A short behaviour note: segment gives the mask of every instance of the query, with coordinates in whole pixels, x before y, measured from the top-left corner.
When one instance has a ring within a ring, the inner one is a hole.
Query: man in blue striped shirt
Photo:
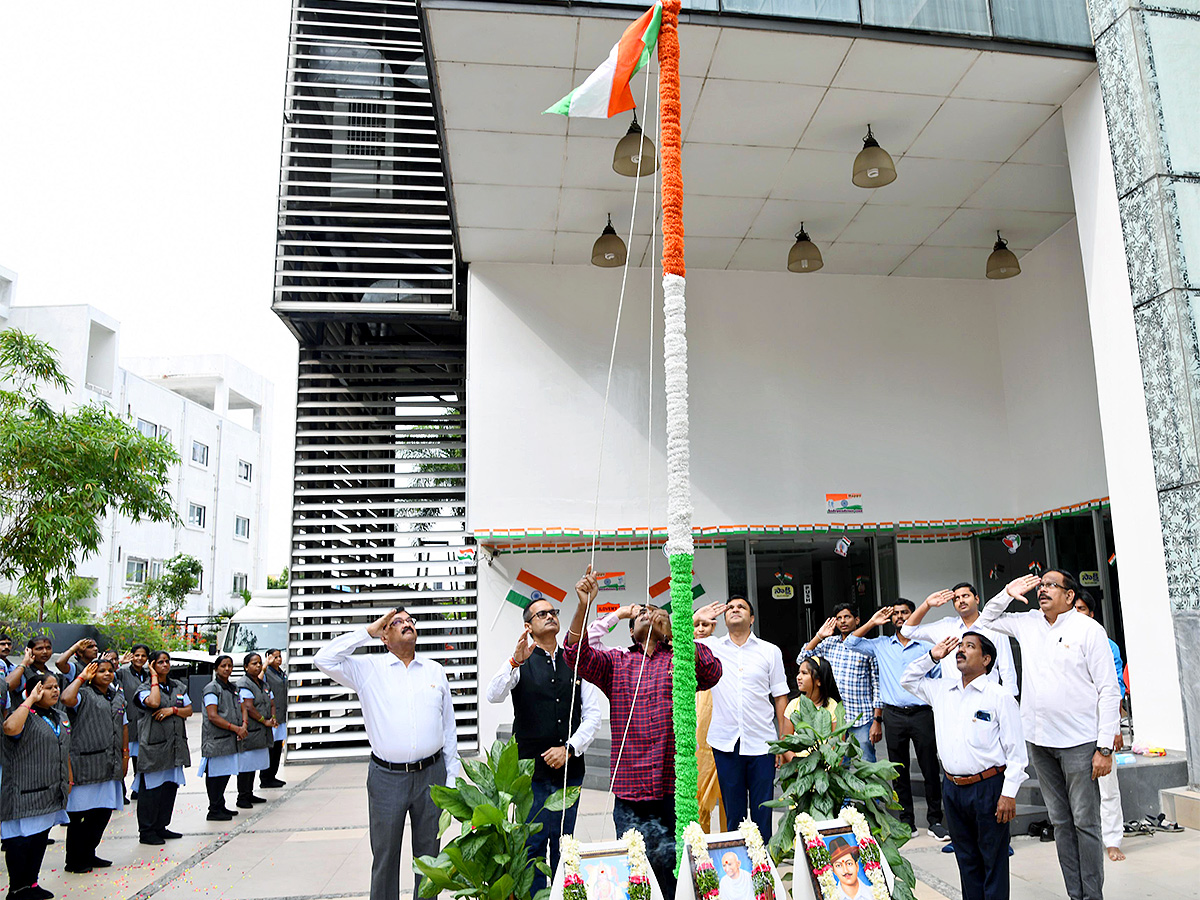
[[[847,646],[845,641],[859,626],[859,617],[854,604],[843,602],[834,606],[834,616],[828,619],[797,657],[797,664],[811,656],[821,656],[828,660],[833,670],[836,683],[841,693],[848,723],[853,726],[851,733],[856,737],[867,761],[876,762],[875,745],[882,737],[882,710],[880,698],[878,668],[875,658]]]
[[[924,779],[927,808],[928,835],[942,841],[949,840],[949,833],[942,822],[941,773],[939,768],[932,708],[902,687],[901,681],[906,668],[932,649],[932,644],[908,639],[901,634],[901,628],[916,608],[911,601],[899,597],[892,606],[883,608],[846,640],[845,646],[873,657],[878,665],[880,689],[883,705],[883,725],[889,760],[902,766],[894,783],[901,809],[898,817],[909,826],[912,836],[916,836],[915,813],[909,769],[911,744]],[[890,621],[896,633],[867,639],[867,634]],[[927,677],[940,675],[940,669],[934,669]]]

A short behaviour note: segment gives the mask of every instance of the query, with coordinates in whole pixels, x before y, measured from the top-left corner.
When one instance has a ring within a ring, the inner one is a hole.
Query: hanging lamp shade
[[[593,265],[600,267],[619,267],[625,264],[627,257],[626,246],[613,227],[611,221],[611,215],[609,215],[607,224],[593,246],[591,261]]]
[[[1017,257],[1007,246],[1007,242],[1002,238],[999,231],[997,231],[997,240],[991,253],[988,258],[986,268],[986,277],[990,279],[1002,279],[1014,277],[1020,274],[1021,270]]]
[[[653,173],[657,167],[657,157],[654,143],[643,134],[635,114],[627,133],[618,143],[614,153],[613,168],[618,174],[629,177],[637,177]]]
[[[852,181],[857,186],[865,188],[876,188],[889,184],[895,180],[897,175],[893,160],[874,138],[870,125],[868,125],[868,133],[864,139],[864,145],[854,161]]]
[[[815,272],[823,267],[823,261],[820,251],[812,242],[802,223],[800,231],[796,235],[796,242],[789,252],[787,268],[790,272],[803,273]]]

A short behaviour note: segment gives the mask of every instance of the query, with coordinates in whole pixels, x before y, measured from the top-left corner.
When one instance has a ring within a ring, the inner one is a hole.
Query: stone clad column
[[[1200,3],[1190,0],[1141,3],[1134,0],[1088,0],[1114,169],[1145,396],[1185,719],[1190,783],[1200,784],[1200,345],[1197,324],[1200,319],[1200,35]],[[1138,584],[1122,587],[1126,596],[1136,595]]]

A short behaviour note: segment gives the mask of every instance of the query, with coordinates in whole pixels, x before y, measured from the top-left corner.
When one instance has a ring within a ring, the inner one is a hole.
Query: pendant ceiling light
[[[986,268],[986,277],[990,279],[1002,279],[1014,277],[1020,274],[1021,270],[1017,257],[1007,246],[1007,242],[1002,238],[999,231],[997,231],[997,240],[991,253],[988,258]]]
[[[823,261],[820,251],[812,242],[802,223],[800,231],[796,235],[796,242],[789,252],[787,268],[790,272],[805,273],[817,271],[823,267]]]
[[[626,245],[613,228],[610,214],[608,218],[608,222],[599,238],[594,243],[591,260],[593,265],[601,267],[619,267],[625,264],[627,257]]]
[[[854,161],[852,181],[857,186],[865,188],[876,188],[889,184],[895,180],[897,176],[893,160],[874,138],[870,125],[868,125],[868,132],[864,140],[864,145]]]
[[[654,144],[649,138],[644,136],[636,118],[635,113],[627,134],[619,141],[614,153],[613,168],[618,174],[629,177],[637,177],[655,172],[657,165],[657,157]]]

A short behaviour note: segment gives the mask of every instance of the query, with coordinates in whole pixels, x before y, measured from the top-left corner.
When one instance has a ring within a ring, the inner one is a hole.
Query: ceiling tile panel
[[[559,208],[556,229],[565,231],[594,232],[598,235],[607,222],[607,216],[611,214],[614,227],[623,239],[627,239],[634,200],[632,189],[633,183],[630,179],[628,189],[608,191],[580,189],[563,189],[560,195]],[[639,187],[639,195],[637,199],[637,231],[648,235],[654,221],[650,179],[645,179],[645,184]]]
[[[984,278],[988,252],[976,249],[922,246],[915,249],[891,274],[899,276],[911,276],[937,278],[962,278],[977,279]]]
[[[566,148],[566,159],[562,177],[562,186],[569,188],[593,188],[619,190],[632,184],[632,180],[615,172],[612,165],[617,138],[567,137]],[[547,172],[546,182],[558,183],[551,172]],[[643,181],[649,186],[649,179],[644,177]]]
[[[914,250],[915,246],[892,244],[870,244],[839,241],[829,246],[820,245],[825,267],[820,271],[825,274],[851,274],[888,275]]]
[[[571,68],[575,65],[576,21],[571,17],[552,15],[496,15],[492,13],[432,9],[428,11],[434,58],[440,62],[493,63],[522,66],[531,65]]]
[[[686,142],[683,151],[683,174],[688,194],[696,194],[762,198],[766,196],[775,184],[792,151],[785,148],[751,147],[736,147],[727,145]]]
[[[793,148],[822,98],[823,89],[807,86],[709,79],[705,82],[696,111],[685,133],[687,141]]]
[[[973,99],[1012,100],[1059,105],[1097,68],[1094,62],[1043,56],[1028,56],[1004,52],[983,52],[975,61],[971,68],[952,91],[952,96]]]
[[[1055,112],[1052,106],[992,101],[970,100],[950,98],[944,103],[907,152],[923,157],[1004,162]]]
[[[687,237],[686,260],[689,269],[726,269],[741,240],[735,238],[694,236]]]
[[[553,231],[510,230],[487,228],[460,228],[459,233],[464,262],[509,262],[552,263],[555,238]]]
[[[590,265],[592,248],[595,242],[600,237],[600,229],[592,233],[583,233],[560,231],[555,236],[553,255],[553,264],[578,265]],[[640,265],[649,245],[649,235],[635,235],[631,243],[627,233],[621,235],[623,241],[627,241],[628,255],[634,266]]]
[[[441,63],[437,66],[445,128],[456,130],[475,130],[560,135],[566,132],[566,118],[558,115],[541,115],[541,111],[556,102],[572,89],[570,69]]]
[[[775,239],[748,239],[740,243],[728,267],[731,269],[753,271],[786,271],[788,253],[794,243],[794,239],[783,240]]]
[[[846,38],[729,28],[721,31],[708,75],[715,78],[825,86],[829,84],[850,48],[853,40]]]
[[[959,209],[926,240],[927,245],[969,247],[990,250],[996,241],[996,231],[1001,231],[1013,251],[1031,250],[1073,218],[1071,214],[985,209]]]
[[[548,174],[562,171],[567,140],[562,136],[517,134],[494,132],[462,131],[448,131],[446,141],[452,178],[455,184],[482,183],[513,185],[546,185]]]
[[[552,231],[555,227],[559,190],[547,187],[520,187],[472,184],[456,184],[453,190],[456,215],[459,226],[469,228],[515,228]]]
[[[861,203],[822,203],[811,201],[790,201],[769,199],[759,212],[749,232],[748,237],[759,239],[783,239],[792,237],[799,229],[802,222],[814,241],[829,243],[836,239],[850,222],[861,207]]]
[[[942,102],[941,98],[920,95],[829,89],[799,142],[800,148],[848,152],[856,155],[862,148],[869,123],[879,144],[894,156],[904,152],[934,115]]]
[[[907,156],[896,160],[897,179],[889,185],[871,191],[869,201],[873,205],[924,205],[957,207],[1001,167],[999,163],[952,160],[939,160]]]
[[[733,198],[698,196],[686,194],[684,200],[684,226],[690,252],[692,236],[705,237],[734,237],[740,240],[747,233],[763,203],[759,198]]]
[[[839,153],[796,149],[780,174],[779,179],[771,194],[772,199],[789,199],[831,202],[864,203],[874,191],[854,186],[851,179],[855,151]]]
[[[1013,156],[1010,161],[1031,164],[1065,166],[1069,164],[1062,111],[1055,112]]]
[[[963,204],[967,207],[1069,213],[1074,213],[1073,193],[1069,169],[1058,166],[1043,166],[1006,163],[992,177]]]
[[[934,54],[927,45],[857,39],[833,82],[834,86],[877,92],[899,92],[945,96],[952,90],[979,55],[979,51],[954,48],[941,48]]]
[[[920,244],[954,212],[952,208],[905,206],[889,206],[869,204],[863,207],[848,226],[841,233],[838,239],[856,243],[877,244],[900,244],[913,245]]]

